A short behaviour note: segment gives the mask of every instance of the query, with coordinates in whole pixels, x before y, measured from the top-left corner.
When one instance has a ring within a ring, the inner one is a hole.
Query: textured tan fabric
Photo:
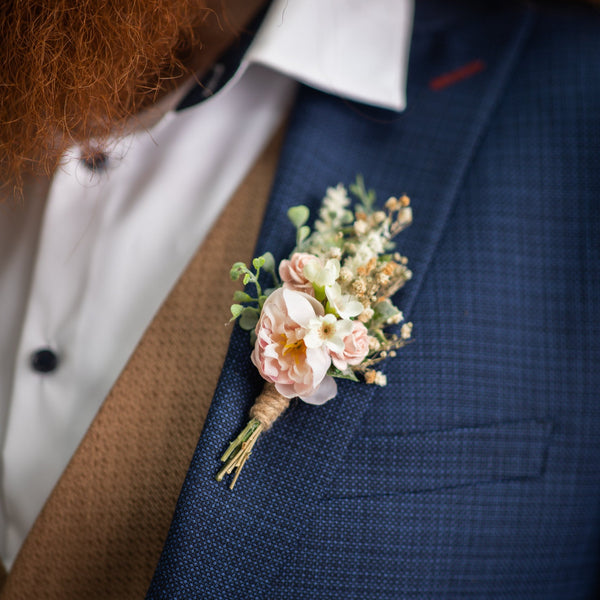
[[[150,326],[126,368],[106,400],[28,536],[0,595],[0,600],[143,599],[164,542],[181,485],[206,416],[225,355],[232,327],[227,327],[232,292],[238,285],[228,280],[229,267],[237,260],[249,260],[258,234],[283,135],[278,133],[240,188]]]

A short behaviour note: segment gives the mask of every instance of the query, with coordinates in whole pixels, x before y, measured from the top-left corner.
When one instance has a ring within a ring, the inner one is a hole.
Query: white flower
[[[358,301],[354,296],[347,294],[343,294],[340,285],[336,283],[326,287],[325,292],[330,305],[342,319],[347,319],[357,316],[363,312],[364,308],[361,302]]]
[[[340,268],[340,262],[336,259],[328,259],[324,266],[319,259],[316,259],[308,262],[303,268],[304,275],[309,281],[320,287],[324,287],[333,285],[339,276]]]
[[[347,258],[343,265],[353,271],[366,264],[373,258],[377,256],[377,253],[372,250],[367,243],[361,243],[355,250],[355,255]]]
[[[367,235],[366,243],[371,250],[376,254],[380,254],[385,251],[384,244],[384,239],[381,235],[376,232],[372,231]]]
[[[315,228],[322,233],[336,231],[342,224],[351,222],[353,217],[352,212],[345,209],[350,203],[346,189],[341,183],[334,187],[329,187],[323,201],[319,214],[320,219],[316,221]]]
[[[344,351],[344,338],[352,333],[353,323],[348,319],[338,320],[333,314],[329,314],[322,316],[318,316],[310,320],[308,324],[308,331],[304,338],[304,343],[307,349],[324,347],[331,352],[340,353]]]
[[[350,199],[348,198],[347,191],[344,185],[340,183],[335,187],[328,187],[326,193],[323,203],[329,211],[334,212],[339,214],[343,214],[344,210],[350,203]]]
[[[402,325],[401,330],[401,338],[405,340],[409,339],[411,337],[413,325],[412,322],[409,322]]]

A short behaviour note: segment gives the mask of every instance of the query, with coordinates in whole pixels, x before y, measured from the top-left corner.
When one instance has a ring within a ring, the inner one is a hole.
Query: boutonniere
[[[250,420],[220,459],[225,463],[217,475],[217,481],[236,471],[229,487],[232,489],[260,434],[270,428],[296,397],[309,404],[320,405],[334,398],[337,392],[336,377],[382,386],[386,384],[386,376],[375,368],[382,359],[396,356],[396,350],[406,344],[411,336],[412,324],[404,321],[402,313],[390,299],[411,277],[406,258],[397,252],[392,239],[412,222],[412,210],[407,196],[389,198],[381,209],[376,208],[375,191],[366,189],[362,176],[348,189],[355,199],[354,206],[344,185],[328,188],[312,230],[307,224],[310,216],[307,206],[295,206],[287,213],[296,230],[296,245],[289,258],[276,265],[271,252],[253,259],[251,266],[238,262],[233,265],[230,274],[233,280],[242,279],[246,291],[235,291],[231,314],[242,328],[249,331],[253,347],[251,360],[267,383],[250,411]],[[268,289],[263,286],[265,272],[273,282]],[[385,329],[396,324],[394,333]]]

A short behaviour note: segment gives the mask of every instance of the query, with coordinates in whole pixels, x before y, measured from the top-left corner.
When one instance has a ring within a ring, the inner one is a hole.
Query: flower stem
[[[224,477],[236,471],[229,488],[233,489],[242,468],[250,456],[252,450],[262,432],[269,430],[278,417],[286,410],[291,400],[283,396],[277,391],[274,383],[266,383],[261,393],[256,400],[250,411],[250,420],[242,431],[229,446],[221,458],[225,465],[217,472],[216,480],[220,482]]]
[[[235,475],[229,487],[233,489],[238,478],[242,468],[248,459],[255,444],[260,434],[263,430],[263,426],[258,419],[252,418],[243,430],[229,446],[227,450],[223,455],[220,460],[226,464],[219,470],[216,477],[217,481],[221,481],[225,475],[229,475],[235,470]]]

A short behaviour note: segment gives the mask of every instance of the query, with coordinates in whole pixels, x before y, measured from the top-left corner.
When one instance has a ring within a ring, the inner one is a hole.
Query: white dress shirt
[[[38,179],[27,183],[24,204],[0,203],[0,306],[3,314],[0,332],[0,447],[2,451],[0,501],[0,556],[8,569],[45,501],[158,308],[186,266],[224,206],[288,112],[298,81],[347,98],[395,110],[404,109],[406,73],[413,12],[412,0],[276,0],[271,8],[235,76],[219,93],[200,104],[175,112],[182,91],[165,100],[154,125],[111,143],[106,168],[91,170],[81,161],[79,148],[72,148],[50,182]],[[32,355],[47,347],[59,360],[52,371],[44,373],[32,369]]]

